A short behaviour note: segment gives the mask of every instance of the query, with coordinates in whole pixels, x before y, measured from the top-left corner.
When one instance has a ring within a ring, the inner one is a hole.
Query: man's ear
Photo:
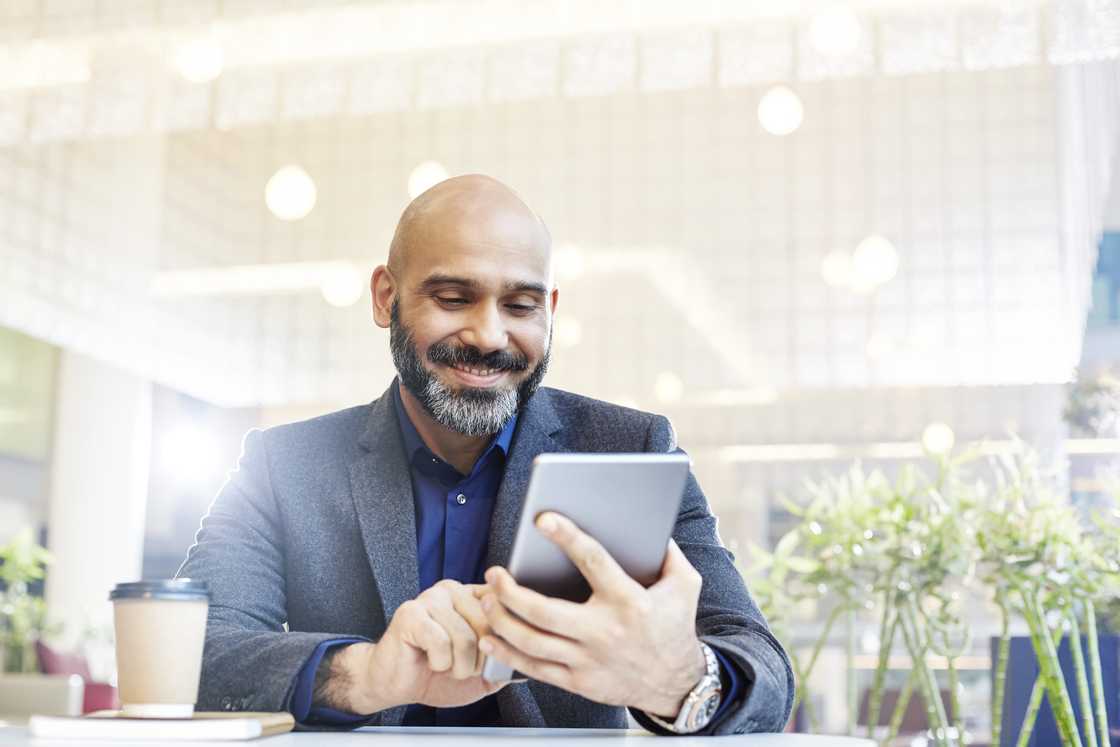
[[[557,307],[559,294],[558,287],[554,287],[550,294],[550,314],[554,315]]]
[[[370,283],[373,317],[376,325],[382,328],[390,327],[392,306],[396,296],[396,282],[386,265],[379,265],[373,272]]]

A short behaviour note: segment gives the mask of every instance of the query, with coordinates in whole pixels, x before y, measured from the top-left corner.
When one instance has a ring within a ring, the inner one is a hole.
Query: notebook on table
[[[119,711],[99,711],[80,717],[45,716],[33,715],[28,726],[33,737],[61,739],[120,739],[204,741],[209,740],[249,740],[289,732],[294,728],[294,721],[290,713],[220,712],[196,712],[191,719],[167,719],[133,718],[122,716]]]

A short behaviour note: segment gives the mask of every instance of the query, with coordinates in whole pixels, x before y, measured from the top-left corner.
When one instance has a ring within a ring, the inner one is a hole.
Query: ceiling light
[[[351,264],[347,262],[341,262],[326,271],[320,283],[320,291],[325,301],[332,306],[342,308],[354,305],[363,295],[365,288],[364,276]]]
[[[558,344],[564,348],[570,348],[579,344],[582,339],[582,326],[577,318],[564,317],[566,318],[556,320],[556,339]]]
[[[899,258],[897,250],[889,240],[877,234],[872,234],[861,241],[857,246],[852,256],[851,275],[851,284],[854,289],[861,292],[869,292],[888,282],[896,275],[899,265]]]
[[[269,209],[277,218],[287,221],[299,220],[307,216],[315,206],[317,198],[317,188],[309,174],[301,167],[294,165],[288,165],[281,168],[268,180],[265,190],[265,200]]]
[[[190,82],[199,84],[213,81],[221,75],[224,63],[224,55],[221,47],[213,40],[204,38],[191,41],[180,46],[175,55],[175,66],[182,77]]]
[[[825,55],[840,56],[855,52],[861,42],[862,32],[860,22],[854,12],[844,7],[838,6],[814,15],[810,22],[808,32],[809,40],[814,49]]]
[[[955,436],[953,430],[946,424],[942,422],[932,422],[924,429],[921,439],[923,447],[932,454],[946,454],[951,450],[955,442]]]
[[[825,255],[821,263],[821,275],[828,286],[839,288],[846,287],[851,283],[852,263],[851,255],[847,252],[842,250],[834,250]]]
[[[675,373],[669,372],[661,372],[656,378],[654,387],[656,396],[659,401],[663,403],[670,403],[679,401],[683,393],[683,383],[679,377]]]
[[[768,133],[778,136],[788,135],[798,129],[802,122],[804,112],[802,102],[796,93],[788,87],[783,85],[778,85],[770,89],[761,99],[758,108],[758,117],[761,125]]]
[[[415,167],[408,178],[408,192],[411,199],[415,198],[437,184],[448,178],[449,174],[443,165],[438,162],[429,160],[422,163]]]

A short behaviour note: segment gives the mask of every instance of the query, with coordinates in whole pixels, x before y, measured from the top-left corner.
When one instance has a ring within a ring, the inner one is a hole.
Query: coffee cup
[[[184,579],[119,583],[109,595],[113,604],[119,693],[124,716],[145,718],[191,718],[197,699],[210,593],[206,582]]]

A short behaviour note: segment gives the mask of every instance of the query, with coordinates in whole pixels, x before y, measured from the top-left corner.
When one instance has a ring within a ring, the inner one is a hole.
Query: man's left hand
[[[600,703],[633,707],[668,719],[676,716],[684,698],[706,673],[705,659],[696,634],[696,612],[702,579],[671,539],[658,581],[647,589],[630,577],[595,539],[583,532],[568,518],[549,512],[538,517],[536,527],[566,553],[588,582],[593,594],[584,604],[544,596],[518,584],[504,568],[492,567],[486,573],[487,586],[480,590],[482,605],[494,635],[482,637],[479,649],[533,679],[545,682]]]

